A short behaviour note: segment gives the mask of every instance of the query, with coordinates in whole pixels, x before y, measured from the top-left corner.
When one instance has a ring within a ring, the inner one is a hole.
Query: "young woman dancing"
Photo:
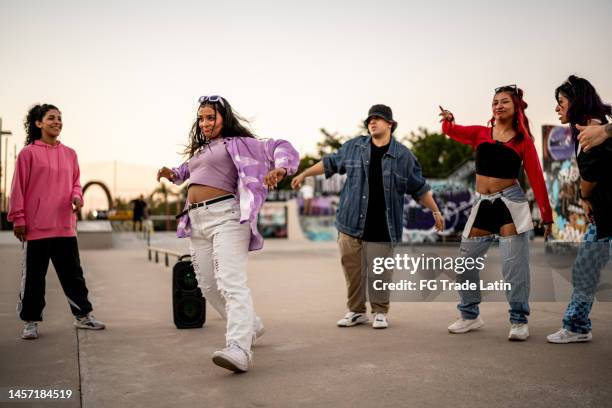
[[[247,251],[262,249],[263,239],[257,229],[258,214],[266,198],[269,187],[275,187],[280,180],[296,171],[299,163],[299,155],[289,142],[282,140],[259,140],[242,124],[243,119],[234,112],[226,99],[220,96],[200,96],[196,120],[192,127],[185,153],[188,160],[176,168],[163,167],[158,172],[157,179],[164,177],[178,185],[189,179],[187,203],[179,221],[178,232],[179,237],[191,236],[192,262],[197,275],[199,285],[208,301],[227,322],[226,347],[212,355],[213,363],[235,372],[246,372],[252,365],[251,347],[255,338],[263,334],[263,324],[254,311],[251,295],[247,283]]]

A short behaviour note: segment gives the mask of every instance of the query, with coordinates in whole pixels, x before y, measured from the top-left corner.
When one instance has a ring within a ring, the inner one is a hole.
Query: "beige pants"
[[[373,276],[373,274],[368,272],[363,257],[364,246],[365,242],[360,239],[352,237],[341,232],[339,232],[338,242],[341,258],[341,262],[345,277],[347,286],[347,307],[350,312],[366,313],[366,291],[371,285],[374,279],[382,279],[386,281],[390,281],[390,276],[386,274]],[[387,313],[389,309],[389,291],[378,291],[370,290],[369,294],[372,313]]]

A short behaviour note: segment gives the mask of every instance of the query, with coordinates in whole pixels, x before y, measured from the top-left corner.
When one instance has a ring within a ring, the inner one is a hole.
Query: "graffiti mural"
[[[258,218],[258,229],[264,238],[287,238],[287,209],[284,203],[273,203],[265,202],[260,212]]]
[[[543,141],[543,161],[547,185],[554,216],[553,237],[556,240],[571,242],[580,242],[586,230],[588,221],[580,204],[579,193],[579,173],[574,154],[574,146],[570,129],[565,127],[544,125],[542,129]]]
[[[311,201],[310,209],[308,215],[304,215],[304,199],[298,196],[297,200],[300,213],[299,219],[300,225],[304,234],[309,240],[318,241],[328,241],[337,239],[337,231],[334,224],[336,211],[339,200],[339,196],[326,194],[328,193],[324,191],[321,195],[314,197]]]
[[[321,215],[319,216],[300,216],[300,225],[304,234],[309,240],[316,241],[329,241],[337,239],[338,234],[334,224],[335,220],[335,215]]]
[[[421,206],[412,198],[408,195],[404,209],[404,227],[402,240],[408,242],[435,242],[441,237],[447,237],[451,239],[457,239],[462,232],[471,211],[473,199],[473,194],[466,184],[448,180],[431,180],[430,184],[436,201],[445,219],[445,230],[439,233],[435,230],[433,216],[429,210]]]

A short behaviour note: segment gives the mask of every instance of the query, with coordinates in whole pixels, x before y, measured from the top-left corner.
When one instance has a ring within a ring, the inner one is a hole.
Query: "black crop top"
[[[519,155],[512,148],[505,146],[503,142],[496,141],[492,142],[485,142],[478,145],[476,149],[476,157],[475,161],[476,167],[476,174],[503,179],[514,179],[518,178],[522,161]]]
[[[443,132],[456,141],[472,146],[474,150],[478,150],[476,164],[477,174],[501,177],[516,178],[520,171],[521,162],[534,193],[544,223],[553,223],[552,211],[540,162],[533,140],[528,136],[517,135],[506,143],[500,142],[496,144],[492,137],[492,128],[483,126],[465,126],[457,125],[453,122],[444,121],[442,127]],[[478,149],[482,144],[482,150]]]

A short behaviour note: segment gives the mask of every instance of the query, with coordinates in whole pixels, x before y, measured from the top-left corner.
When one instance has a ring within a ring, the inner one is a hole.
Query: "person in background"
[[[146,216],[147,212],[147,205],[144,200],[144,196],[140,195],[138,199],[132,200],[133,208],[133,231],[141,231],[143,228],[143,220],[147,218]]]
[[[312,214],[312,204],[314,196],[314,187],[311,182],[307,182],[300,188],[299,192],[302,198],[303,202],[303,209],[302,214],[307,216]]]

